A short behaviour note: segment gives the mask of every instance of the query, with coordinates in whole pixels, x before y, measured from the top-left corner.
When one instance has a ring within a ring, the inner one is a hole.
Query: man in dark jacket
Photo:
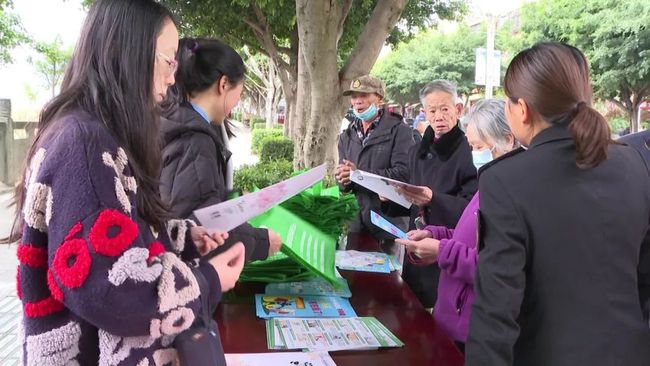
[[[468,203],[478,188],[477,173],[472,161],[471,149],[463,132],[459,127],[458,119],[462,110],[462,104],[456,103],[459,99],[454,85],[446,81],[435,81],[426,85],[419,93],[429,125],[426,129],[421,143],[411,148],[409,152],[409,183],[418,187],[414,189],[406,189],[401,192],[412,203],[410,229],[425,225],[454,227]],[[425,266],[415,265],[407,260],[404,265],[402,276],[426,308],[432,308],[436,301],[439,272],[439,266],[435,264]]]
[[[402,116],[377,108],[384,96],[384,85],[379,79],[366,75],[353,80],[349,88],[342,95],[351,96],[351,102],[354,113],[358,120],[354,121],[340,136],[338,145],[339,159],[340,164],[336,168],[336,177],[342,192],[354,192],[360,207],[359,217],[349,226],[349,232],[365,232],[369,233],[378,240],[393,239],[390,235],[373,225],[370,220],[370,213],[371,209],[381,214],[381,203],[377,194],[351,182],[350,177],[351,171],[358,169],[397,180],[404,181],[408,179],[408,149],[414,144],[411,130],[402,120]],[[395,224],[405,229],[407,222],[406,218],[386,217]]]
[[[175,217],[196,219],[193,214],[193,210],[224,202],[230,192],[227,185],[228,163],[232,153],[225,147],[224,140],[228,138],[225,127],[208,122],[191,104],[185,102],[166,117],[161,119],[161,129],[163,148],[163,161],[160,182],[160,189],[163,200],[168,203]],[[225,244],[209,255],[213,256],[222,252],[235,243],[241,241],[246,247],[246,261],[268,258],[271,239],[279,240],[276,234],[268,230],[254,228],[246,223],[230,231],[230,235]]]
[[[618,139],[618,141],[624,143],[638,151],[645,161],[646,168],[650,168],[650,129],[636,133],[626,135]],[[643,254],[640,259],[639,272],[640,283],[639,284],[640,293],[641,297],[646,299],[650,298],[650,275],[650,250],[642,250]],[[646,319],[650,318],[650,301],[645,301],[642,305],[644,309],[644,315]],[[645,245],[650,247],[650,230],[646,235]]]

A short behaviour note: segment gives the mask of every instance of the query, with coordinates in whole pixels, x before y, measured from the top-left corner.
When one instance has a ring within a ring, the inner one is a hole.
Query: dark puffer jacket
[[[339,136],[338,150],[340,163],[345,159],[351,161],[361,170],[393,179],[404,181],[408,181],[408,150],[414,145],[413,136],[410,128],[402,122],[402,116],[394,113],[384,111],[381,116],[377,127],[372,131],[365,144],[360,140],[353,123]],[[340,185],[341,190],[354,192],[360,207],[359,217],[350,225],[349,232],[368,232],[377,239],[388,239],[393,237],[370,223],[370,210],[386,215],[388,214],[382,210],[382,204],[377,194],[357,184],[353,183],[346,186]],[[408,220],[403,217],[389,217],[387,219],[397,226],[405,228]],[[407,212],[404,216],[409,216]]]
[[[196,219],[193,214],[194,210],[216,204],[226,200],[229,192],[226,186],[227,163],[232,154],[224,147],[220,127],[209,123],[188,104],[183,104],[172,113],[161,119],[161,138],[163,146],[162,156],[163,162],[160,179],[160,189],[163,200],[170,205],[173,213],[176,217]],[[216,255],[240,240],[246,248],[246,261],[264,259],[268,256],[269,246],[268,231],[264,229],[256,229],[245,223],[229,232],[230,236],[226,244],[209,255]]]

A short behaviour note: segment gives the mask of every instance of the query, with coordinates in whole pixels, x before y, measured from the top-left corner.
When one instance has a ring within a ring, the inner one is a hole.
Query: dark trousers
[[[435,305],[437,298],[437,290],[440,273],[439,267],[437,263],[423,266],[410,263],[408,259],[405,259],[403,268],[402,277],[425,308],[431,308]]]

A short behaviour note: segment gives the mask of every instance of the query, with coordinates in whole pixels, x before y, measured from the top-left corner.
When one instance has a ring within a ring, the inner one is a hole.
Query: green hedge
[[[269,130],[263,129],[252,130],[252,137],[251,148],[253,153],[259,154],[261,150],[263,140],[269,137],[283,137],[283,131],[280,129],[271,129]]]
[[[253,124],[252,127],[253,130],[262,129],[266,129],[266,123],[264,122],[257,122]]]
[[[282,160],[293,161],[294,146],[293,141],[287,138],[283,137],[267,137],[262,140],[261,144],[260,155],[260,159],[263,161]]]
[[[243,116],[241,112],[232,112],[231,117],[231,119],[241,122],[243,122],[242,117],[243,119]]]
[[[256,188],[264,188],[271,185],[286,179],[290,177],[293,172],[293,165],[291,161],[281,160],[273,161],[261,162],[254,165],[246,165],[242,167],[234,172],[234,187],[242,190],[245,192],[252,192]]]
[[[254,128],[261,124],[265,125],[265,119],[257,116],[255,116],[251,118],[250,125],[253,129]]]

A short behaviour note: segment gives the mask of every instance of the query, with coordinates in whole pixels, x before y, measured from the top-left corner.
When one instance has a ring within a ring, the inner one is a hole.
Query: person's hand
[[[347,185],[351,183],[350,179],[351,171],[350,167],[344,164],[339,164],[335,169],[335,178],[339,184]]]
[[[343,162],[344,165],[348,167],[351,171],[353,171],[357,169],[356,164],[348,160],[344,159]]]
[[[432,235],[430,231],[426,230],[412,230],[407,233],[408,240],[413,241],[418,241],[429,238],[432,238]]]
[[[428,238],[421,240],[417,241],[402,239],[396,239],[395,242],[401,245],[404,245],[407,251],[414,254],[421,259],[420,263],[425,264],[430,264],[436,262],[437,260],[439,249],[439,240]]]
[[[389,201],[389,199],[383,196],[380,195],[378,196],[380,201],[385,202]]]
[[[420,206],[424,206],[430,204],[433,198],[433,194],[432,190],[428,187],[424,186],[419,186],[415,187],[411,186],[401,186],[403,187],[398,187],[397,191],[411,203]]]
[[[218,247],[224,244],[226,239],[228,238],[228,233],[226,232],[221,233],[219,232],[210,235],[206,229],[202,226],[196,226],[191,228],[191,237],[199,252],[201,256],[205,255]]]
[[[226,292],[234,287],[240,275],[244,265],[245,259],[245,250],[244,246],[241,242],[237,242],[231,247],[222,253],[209,260],[209,262],[215,269],[219,276],[222,292]]]
[[[282,244],[282,238],[276,233],[272,230],[268,229],[269,245],[269,253],[268,255],[269,257],[273,255],[278,252],[281,248]]]

